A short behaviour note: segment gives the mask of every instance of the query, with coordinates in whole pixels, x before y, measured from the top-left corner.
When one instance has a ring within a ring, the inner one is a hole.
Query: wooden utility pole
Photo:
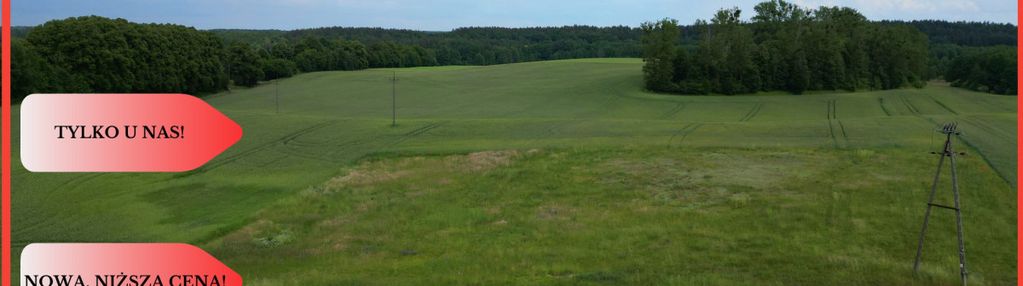
[[[934,177],[928,201],[923,224],[919,239],[914,266],[914,272],[918,272],[922,257],[922,253],[925,234],[927,230],[929,217],[933,207],[955,210],[958,242],[959,267],[962,285],[966,286],[968,274],[965,253],[963,226],[962,221],[956,165],[956,156],[962,154],[958,154],[953,150],[952,141],[953,136],[960,135],[956,123],[950,123],[945,125],[938,132],[945,134],[946,138],[943,149],[940,153],[934,152],[942,157],[938,163],[937,171]],[[935,204],[934,200],[940,176],[944,162],[947,157],[949,159],[951,172],[951,180],[954,205],[950,206]]]
[[[228,79],[227,90],[230,93],[232,93],[231,87],[233,76],[232,78],[231,69],[231,65],[229,61],[226,67]]]
[[[274,80],[275,86],[275,101],[276,113],[279,114],[279,81],[280,79],[279,78]]]
[[[392,80],[391,78],[392,84],[392,127],[396,127],[396,84],[397,80],[396,76],[396,72],[392,72]]]

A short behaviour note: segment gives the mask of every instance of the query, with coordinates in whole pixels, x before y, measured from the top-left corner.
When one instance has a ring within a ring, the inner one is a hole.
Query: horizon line
[[[634,29],[639,28],[639,25],[628,25],[624,24],[599,26],[601,25],[580,24],[524,26],[464,26],[453,28],[449,30],[421,30],[409,28],[388,27],[376,26],[327,26],[309,27],[289,29],[271,28],[200,28],[193,25],[189,25],[169,22],[153,22],[135,21],[121,17],[110,17],[92,14],[94,15],[89,15],[73,16],[60,19],[51,19],[39,24],[31,25],[11,25],[12,28],[32,28],[40,26],[52,21],[56,21],[65,20],[73,18],[94,16],[112,19],[121,19],[133,23],[139,24],[178,25],[205,31],[224,30],[270,31],[276,31],[287,32],[304,30],[332,28],[371,29],[398,30],[420,32],[452,32],[459,29],[473,28],[527,29],[536,28],[590,27],[601,28],[627,27]],[[916,22],[931,21],[952,23],[973,24],[983,24],[1006,25],[1018,27],[1018,23],[1006,22],[967,20],[956,20],[932,19],[914,19],[910,20],[890,19],[881,19],[879,20],[867,19],[868,22]],[[696,24],[680,24],[680,26],[693,26]],[[744,23],[751,23],[745,19]],[[662,19],[668,18],[675,19],[670,17],[663,17]],[[657,21],[658,19],[649,21]]]

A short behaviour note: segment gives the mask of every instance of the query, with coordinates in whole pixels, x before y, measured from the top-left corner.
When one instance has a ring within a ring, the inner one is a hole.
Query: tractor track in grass
[[[837,119],[837,100],[835,99],[830,99],[832,100],[828,100],[827,118],[830,120],[831,119]]]
[[[757,115],[761,110],[764,104],[762,103],[756,103],[751,109],[751,110],[746,113],[739,121],[742,122],[747,122],[749,121]]]
[[[943,108],[944,109],[955,115],[959,115],[959,113],[954,110],[937,99],[932,96],[930,98],[937,104]]]
[[[691,134],[697,130],[698,128],[702,127],[703,123],[689,123],[681,128],[677,131],[669,138],[667,146],[670,147],[676,145],[680,145],[684,143],[686,138]],[[678,138],[677,143],[674,139]]]
[[[850,145],[849,141],[849,137],[842,121],[836,119],[835,121],[838,123],[840,128],[843,140],[845,142],[845,146],[848,147]]]
[[[111,173],[86,173],[86,174],[72,178],[60,184],[43,194],[41,200],[46,202],[53,201],[53,199],[60,195],[66,195],[65,191],[74,191],[86,183],[110,174]],[[30,225],[27,227],[23,227],[18,229],[19,232],[23,232],[27,230],[31,230],[47,224],[42,223],[38,224]]]
[[[1011,179],[1016,173],[1007,174],[1001,169],[997,167],[990,158],[991,157],[982,150],[976,143],[970,141],[969,136],[957,136],[961,142],[976,151],[983,161],[1006,183],[1013,186],[1015,185],[1015,181]],[[937,126],[941,125],[940,123],[929,117],[918,116]],[[970,121],[965,118],[963,118],[966,122],[977,125],[984,130],[985,127],[981,127],[984,123],[976,124],[976,121]],[[989,126],[987,128],[994,128]],[[1009,140],[1015,140],[1014,138]]]
[[[281,148],[283,149],[277,150],[281,153],[294,158],[299,158],[307,160],[323,162],[328,163],[332,162],[332,161],[319,155],[307,152],[300,151],[300,149]]]
[[[989,154],[987,154],[975,143],[971,141],[969,136],[958,136],[961,142],[976,151],[981,158],[988,166],[992,168],[999,177],[1008,184],[1015,185],[1015,181],[1009,178],[1015,174],[1005,174],[1005,171],[997,167],[990,158]],[[957,116],[956,118],[972,124],[996,137],[1001,137],[1001,139],[1009,141],[1014,141],[1015,137],[1009,135],[1002,132],[998,129],[987,124],[975,116],[963,117],[965,116]],[[936,126],[942,125],[933,118],[924,116],[919,113],[918,109],[903,96],[900,96],[900,99],[913,114],[912,115],[925,120]],[[953,111],[949,109],[950,112],[955,112]]]
[[[908,100],[905,96],[906,95],[899,95],[899,99],[903,104],[910,112],[911,114],[916,115],[920,115],[921,113],[917,107]]]
[[[549,124],[549,125],[545,127],[542,134],[542,138],[548,138],[552,137],[556,134],[560,132],[558,131],[563,128],[562,124]]]
[[[275,140],[270,141],[232,155],[225,157],[221,160],[206,165],[191,171],[181,173],[177,178],[190,176],[207,172],[216,169],[225,165],[236,161],[250,155],[273,147],[279,144],[284,144],[284,142],[289,142],[298,137],[329,125],[336,122],[336,120],[326,120],[321,122],[285,135]]]
[[[346,154],[359,153],[357,152],[348,152],[353,150],[353,147],[374,142],[378,139],[386,138],[386,135],[379,135],[368,138],[357,139],[335,144],[327,144],[319,145],[319,147],[328,147],[328,150],[320,154],[310,154],[294,151],[287,152],[288,155],[305,159],[329,163],[337,163],[346,159]],[[267,166],[283,160],[290,157],[288,156],[283,156],[263,164],[263,166]]]
[[[381,135],[370,136],[328,145],[331,149],[322,155],[330,160],[337,161],[348,159],[354,159],[344,155],[357,154],[357,157],[363,155],[357,150],[369,150],[374,148],[358,148],[361,146],[372,144],[383,145],[382,142],[386,142],[390,139],[393,139],[393,136],[380,134]],[[400,138],[391,142],[389,145],[393,146],[398,144],[397,140],[402,139]]]
[[[317,150],[322,147],[331,146],[329,143],[319,143],[300,141],[301,137],[324,128],[332,124],[337,123],[337,121],[329,121],[304,130],[298,134],[294,134],[287,140],[281,142],[282,148],[280,148],[281,153],[309,160],[329,163],[334,162],[325,156],[327,154],[320,154],[312,152],[308,152],[307,150]],[[283,158],[272,160],[272,162],[283,160]]]
[[[994,127],[987,123],[982,119],[978,118],[975,116],[968,116],[959,118],[968,123],[976,126],[988,133],[993,135],[999,139],[1011,142],[1016,140],[1015,136],[1009,134],[1004,131]]]
[[[330,162],[329,161],[315,155],[304,153],[289,147],[297,138],[324,128],[337,122],[337,120],[328,120],[323,122],[319,123],[290,134],[272,142],[266,146],[269,149],[279,145],[283,147],[283,148],[276,149],[284,154],[301,158],[326,162]],[[301,149],[307,149],[306,147]]]
[[[976,151],[983,161],[994,170],[994,171],[1003,181],[1012,186],[1015,186],[1015,181],[1011,179],[1015,176],[1014,172],[1010,174],[1006,174],[1007,171],[996,167],[989,155],[984,152],[982,148],[979,148],[979,146],[970,140],[969,136],[958,136],[961,142]]]
[[[97,179],[112,174],[110,173],[90,173],[85,175],[77,177],[62,184],[55,188],[49,192],[44,196],[44,200],[48,201],[62,191],[74,191],[76,190],[86,183],[90,182]]]
[[[322,122],[296,132],[282,138],[283,139],[278,141],[283,145],[288,145],[290,144],[300,137],[318,130],[326,127],[339,121],[335,120],[327,120],[329,121]]]
[[[832,99],[827,101],[827,105],[826,116],[828,127],[829,136],[831,139],[834,148],[839,148],[839,143],[833,122],[837,120],[837,99]],[[844,134],[844,129],[842,131]]]
[[[338,148],[333,148],[324,155],[336,160],[342,160],[346,157],[342,156],[338,156],[338,154],[345,155],[354,153],[358,152],[348,152],[354,150],[352,149],[359,150],[354,146],[360,146],[371,143],[376,142],[377,139],[382,138],[382,136],[375,136],[370,138],[366,138],[348,141],[340,144],[332,145]]]
[[[683,134],[683,132],[695,124],[696,123],[688,123],[681,128],[675,131],[669,139],[666,146],[670,147],[672,146],[675,139],[676,138]]]
[[[439,120],[438,122],[432,122],[426,125],[410,131],[403,134],[396,140],[389,145],[391,146],[395,146],[405,142],[413,138],[420,136],[429,132],[447,123]]]
[[[556,123],[548,124],[539,135],[527,141],[529,146],[530,145],[538,144],[541,140],[545,139],[552,138],[556,135],[562,133],[562,131],[570,126],[574,125],[578,123],[577,121],[567,120],[561,120]]]
[[[683,135],[680,139],[678,143],[679,144],[680,144],[684,143],[688,136],[693,133],[698,129],[703,126],[703,123],[696,123],[695,125],[686,132]]]
[[[351,140],[334,144],[328,143],[312,143],[304,142],[306,148],[283,148],[280,152],[296,157],[309,160],[330,163],[340,160],[340,156],[335,156],[339,154],[349,154],[345,151],[351,150],[351,147],[357,146],[376,141],[378,139],[385,139],[389,137],[393,138],[393,136],[383,135],[368,138]],[[414,138],[425,134],[443,125],[447,122],[432,122],[423,126],[404,133],[389,143],[388,146],[395,146]],[[332,147],[328,150],[321,153],[309,152],[303,150],[319,150],[324,147]],[[292,138],[293,139],[321,128],[316,129],[307,131]]]
[[[680,112],[686,108],[687,106],[684,102],[679,102],[671,109],[660,116],[661,119],[669,119],[673,117]]]
[[[831,139],[834,148],[838,148],[838,141],[836,137],[833,125],[831,120],[828,120],[829,136]]]
[[[591,117],[603,113],[607,113],[611,111],[612,107],[616,107],[615,103],[625,98],[637,98],[626,94],[626,91],[621,90],[620,86],[628,86],[630,80],[626,78],[618,81],[609,89],[611,93],[602,99],[599,107],[585,112],[581,114],[581,117]],[[670,102],[677,103],[676,101],[672,101]],[[663,99],[658,101],[664,101]]]
[[[288,156],[283,154],[282,155],[275,158],[264,163],[258,165],[259,168],[262,168],[271,166],[280,162],[288,158]]]
[[[883,97],[878,97],[879,106],[886,115],[887,116],[892,116],[892,114],[885,105]]]

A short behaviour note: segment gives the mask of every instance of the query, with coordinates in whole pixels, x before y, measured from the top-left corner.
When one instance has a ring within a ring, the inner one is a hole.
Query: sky
[[[611,26],[615,25],[636,26],[643,22],[669,17],[686,24],[709,17],[718,9],[724,7],[738,7],[744,11],[742,16],[748,19],[752,14],[752,7],[761,0],[705,1],[627,0],[592,1],[582,0],[514,0],[510,1],[472,0],[167,0],[12,0],[11,19],[13,26],[35,26],[51,20],[77,16],[96,15],[145,23],[173,23],[204,29],[227,28],[262,29],[280,29],[285,30],[332,26],[378,27],[434,31],[447,31],[458,27],[477,26],[522,27],[576,25]],[[833,6],[853,7],[872,20],[890,19],[895,20],[933,19],[956,21],[982,21],[1017,24],[1017,2],[1002,0],[790,0],[804,7]]]

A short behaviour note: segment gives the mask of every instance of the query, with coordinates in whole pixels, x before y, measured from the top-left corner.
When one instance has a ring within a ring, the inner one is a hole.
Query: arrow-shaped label
[[[33,94],[24,99],[21,106],[21,162],[29,171],[38,172],[178,172],[191,170],[199,167],[238,141],[242,135],[242,127],[200,99],[186,94]]]
[[[39,243],[26,246],[21,255],[21,285],[88,285],[92,286],[113,285],[161,286],[178,285],[235,286],[243,285],[241,276],[201,249],[191,245],[175,243]]]

